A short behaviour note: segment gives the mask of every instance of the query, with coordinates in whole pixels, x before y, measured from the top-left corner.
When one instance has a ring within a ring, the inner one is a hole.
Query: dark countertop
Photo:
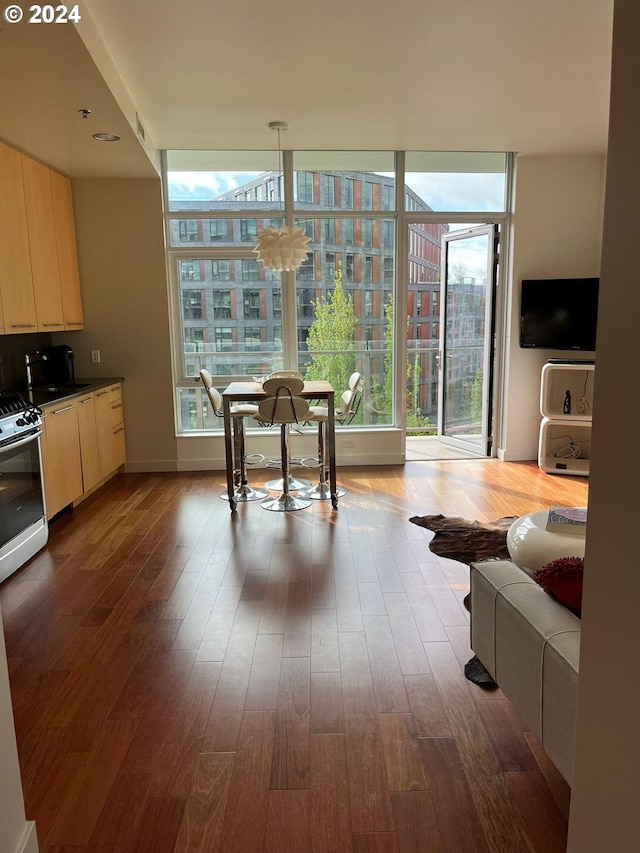
[[[44,408],[53,405],[63,400],[70,400],[74,398],[81,397],[105,387],[124,381],[124,377],[109,377],[111,378],[91,379],[85,379],[81,378],[77,379],[74,385],[53,387],[51,386],[40,386],[32,391],[31,400],[36,407]]]

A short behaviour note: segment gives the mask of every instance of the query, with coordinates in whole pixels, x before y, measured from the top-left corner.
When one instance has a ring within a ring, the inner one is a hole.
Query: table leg
[[[327,422],[329,466],[329,477],[331,500],[333,509],[338,509],[338,504],[337,483],[336,476],[336,454],[335,431],[335,419],[334,394],[332,393],[327,396],[328,418]]]
[[[233,472],[234,466],[232,436],[232,429],[230,409],[230,401],[223,396],[223,414],[224,430],[227,494],[229,501],[229,505],[232,512],[236,510],[237,504],[235,497],[235,488]]]

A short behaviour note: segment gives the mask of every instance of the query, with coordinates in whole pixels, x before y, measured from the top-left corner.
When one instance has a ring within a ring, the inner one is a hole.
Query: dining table
[[[261,381],[233,381],[222,391],[227,491],[231,512],[237,509],[237,501],[234,497],[234,444],[232,440],[232,428],[231,407],[233,403],[242,402],[259,403],[268,396],[264,390]],[[331,384],[324,380],[309,380],[304,382],[303,390],[296,395],[308,400],[318,400],[325,401],[328,410],[327,431],[329,482],[332,507],[337,510],[338,504],[335,451],[336,447],[335,436],[335,392]]]

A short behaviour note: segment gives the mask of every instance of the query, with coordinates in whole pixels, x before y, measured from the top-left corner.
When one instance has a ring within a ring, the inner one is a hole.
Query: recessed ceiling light
[[[110,133],[97,133],[93,134],[93,138],[99,141],[112,142],[119,141],[120,137],[114,134]]]

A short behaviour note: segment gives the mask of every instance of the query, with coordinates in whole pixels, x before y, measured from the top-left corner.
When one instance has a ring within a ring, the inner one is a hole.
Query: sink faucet
[[[42,354],[39,350],[34,353],[29,353],[25,354],[25,365],[26,371],[27,389],[30,395],[32,394],[33,387],[32,366],[47,360],[47,356]]]

